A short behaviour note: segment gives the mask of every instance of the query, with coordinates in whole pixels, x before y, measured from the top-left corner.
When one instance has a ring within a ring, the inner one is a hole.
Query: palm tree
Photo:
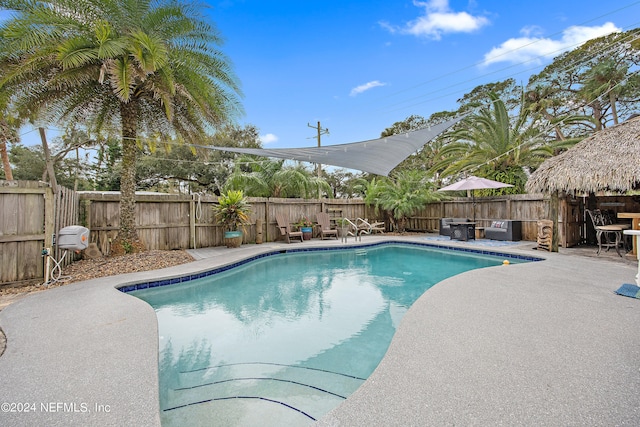
[[[584,85],[579,92],[588,105],[599,103],[602,108],[607,102],[600,99],[602,97],[607,100],[610,108],[614,125],[619,122],[616,104],[618,96],[626,89],[622,83],[626,81],[629,66],[623,63],[618,63],[612,58],[607,58],[596,65],[584,73],[585,81]],[[601,120],[598,124],[598,130],[601,129]],[[601,116],[596,118],[602,119]]]
[[[88,129],[96,131],[115,125],[121,129],[122,162],[119,240],[131,244],[138,241],[135,225],[135,169],[138,144],[143,140],[149,141],[175,137],[181,140],[196,141],[210,128],[226,122],[241,110],[238,100],[240,89],[227,58],[217,47],[222,42],[215,29],[198,14],[196,5],[168,0],[55,0],[51,2],[34,2],[30,0],[13,0],[9,5],[17,12],[0,25],[0,91],[4,94],[0,99],[27,117],[35,117],[46,122],[86,122]]]
[[[266,160],[257,161],[246,156],[237,160],[240,167],[236,168],[225,184],[225,189],[238,190],[243,189],[248,197],[257,197],[308,198],[315,197],[322,191],[330,197],[333,195],[331,187],[324,178],[320,178],[300,164],[293,166],[284,166],[284,160]]]
[[[462,122],[458,129],[449,134],[450,141],[440,151],[441,160],[435,164],[432,170],[440,172],[445,176],[472,171],[477,175],[498,180],[515,186],[502,191],[510,192],[523,192],[526,179],[525,169],[536,167],[544,158],[553,155],[553,149],[544,139],[540,131],[529,119],[530,110],[520,107],[518,115],[512,123],[505,105],[494,93],[489,95],[492,104],[489,108],[483,108]]]
[[[2,162],[5,180],[13,180],[13,175],[8,155],[7,142],[13,143],[17,143],[19,139],[17,129],[20,126],[16,123],[16,119],[12,116],[4,115],[4,117],[0,117],[0,158]]]
[[[428,203],[442,199],[446,196],[435,191],[434,186],[428,175],[421,171],[415,170],[404,170],[398,172],[392,177],[378,180],[374,179],[369,182],[366,187],[365,204],[373,205],[378,209],[387,211],[399,232],[405,232],[406,219]]]

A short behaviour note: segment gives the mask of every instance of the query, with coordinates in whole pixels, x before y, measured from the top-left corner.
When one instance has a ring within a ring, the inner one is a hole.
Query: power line
[[[377,111],[391,112],[398,111],[440,99],[455,93],[449,92],[437,97],[424,99],[425,97],[475,81],[483,79],[489,76],[503,72],[545,58],[547,55],[540,55],[540,56],[518,63],[469,79],[453,84],[438,88],[426,93],[388,105],[388,107],[401,106],[390,110],[385,107]],[[413,87],[412,88],[418,87],[430,82],[441,79],[447,76],[476,67],[483,62],[479,62],[472,65],[453,72],[435,78],[429,81]],[[526,73],[543,67],[542,64],[537,66],[523,70],[505,77],[509,78],[514,75]],[[404,103],[418,99],[423,99],[422,101],[412,104],[403,106]],[[567,48],[555,51],[558,53],[566,52]],[[574,49],[584,43],[577,43],[573,45]],[[640,24],[639,22],[625,28],[635,27]],[[518,49],[515,49],[503,54],[512,53]],[[474,88],[467,86],[466,91]],[[389,97],[394,96],[394,94],[387,96]],[[395,93],[405,92],[406,90]],[[539,43],[540,41],[534,42]]]
[[[480,61],[464,67],[430,79],[388,95],[378,99],[390,98],[400,94],[437,81],[449,76],[470,70],[483,64],[485,61]],[[576,25],[578,26],[582,26],[603,18],[617,13],[634,6],[640,4],[640,0],[627,5],[582,22]],[[512,53],[524,48],[541,42],[541,40],[537,40],[503,53],[502,56]],[[531,60],[507,67],[497,71],[502,71],[531,61]],[[550,38],[560,35],[564,32],[562,31],[558,31],[548,36]],[[639,25],[636,23],[626,27],[627,28]],[[492,72],[487,75],[493,74],[496,72]]]

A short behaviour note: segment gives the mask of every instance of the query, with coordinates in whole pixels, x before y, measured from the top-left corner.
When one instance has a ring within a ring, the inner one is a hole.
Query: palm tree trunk
[[[594,118],[596,119],[596,131],[598,131],[602,130],[602,107],[600,103],[596,100],[588,105],[592,106]]]
[[[2,160],[3,168],[6,180],[13,180],[13,177],[11,167],[8,156],[7,147],[7,141],[12,142],[12,134],[14,134],[8,124],[6,120],[2,119],[0,122],[0,157]]]
[[[137,138],[137,120],[138,108],[135,98],[129,102],[121,104],[122,138],[122,164],[120,210],[120,225],[118,239],[122,242],[127,242],[129,248],[133,248],[133,243],[138,240],[136,227],[135,204],[135,171],[137,152],[136,140]]]
[[[10,163],[8,157],[6,142],[4,141],[0,141],[0,156],[2,160],[3,168],[5,176],[5,179],[10,181],[13,180],[13,177],[11,168]]]
[[[610,91],[609,94],[611,108],[614,124],[616,126],[619,122],[616,105],[616,97],[613,91]]]

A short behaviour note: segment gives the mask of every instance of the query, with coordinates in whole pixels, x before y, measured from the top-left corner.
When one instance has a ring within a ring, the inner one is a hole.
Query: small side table
[[[475,239],[484,239],[485,237],[485,227],[475,227]]]

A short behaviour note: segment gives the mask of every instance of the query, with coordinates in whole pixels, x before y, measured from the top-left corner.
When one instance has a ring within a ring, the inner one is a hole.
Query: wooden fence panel
[[[41,281],[44,276],[44,266],[42,252],[45,242],[45,214],[46,198],[51,196],[50,189],[36,182],[22,181],[0,181],[0,286],[10,286]]]
[[[53,199],[54,210],[52,219],[53,225],[52,233],[58,234],[60,230],[67,226],[76,225],[80,225],[79,218],[79,200],[76,192],[66,188],[58,186],[56,193],[52,195]],[[69,250],[63,260],[62,257],[64,251],[57,248],[57,245],[52,244],[52,253],[54,257],[59,262],[61,266],[66,266],[71,264],[75,260],[81,256]]]
[[[54,248],[53,235],[68,225],[83,225],[90,229],[90,242],[95,243],[103,254],[108,255],[111,241],[116,237],[119,227],[119,192],[76,192],[62,188],[54,195],[48,186],[36,182],[0,181],[0,286],[18,284],[42,279],[44,275],[42,248]],[[224,245],[224,230],[215,220],[212,207],[217,203],[217,197],[198,195],[189,196],[139,192],[136,196],[136,216],[139,234],[149,250],[159,249],[164,250],[211,247]],[[317,212],[329,212],[334,219],[344,217],[354,220],[359,217],[374,220],[385,219],[360,199],[315,199],[249,198],[252,207],[251,224],[245,227],[244,243],[254,243],[257,237],[256,222],[262,220],[262,242],[273,241],[280,238],[275,218],[277,213],[285,213],[293,224],[305,216],[314,221]],[[478,197],[475,201],[476,222],[481,226],[488,226],[494,219],[516,219],[523,221],[523,240],[535,241],[537,234],[536,220],[549,217],[549,198],[541,195],[512,195],[496,197]],[[459,197],[427,205],[408,220],[407,227],[411,231],[437,232],[441,217],[460,217],[473,218],[474,205],[469,197]],[[561,246],[568,247],[580,243],[584,237],[583,204],[579,198],[560,199],[559,216],[559,241]],[[604,197],[593,198],[594,204],[601,200],[604,205],[597,208],[620,209],[631,212],[640,210],[639,202],[632,197],[619,196],[615,199]],[[62,255],[54,251],[57,260]],[[70,253],[68,263],[75,256]]]
[[[414,231],[433,232],[439,230],[439,223],[442,216],[441,212],[444,210],[444,203],[438,202],[428,204],[428,205],[418,211],[415,215],[408,219],[406,227],[407,231]]]
[[[166,198],[162,202],[157,199],[152,203],[147,204],[142,200],[138,200],[140,234],[149,249],[162,249],[218,246],[224,244],[223,230],[215,221],[212,208],[216,202],[216,198],[204,196],[192,199],[182,195],[180,200],[168,195],[155,195]],[[244,243],[253,243],[256,239],[256,231],[255,225],[258,218],[263,220],[263,241],[278,240],[279,234],[275,218],[276,214],[281,212],[287,215],[291,223],[297,223],[304,215],[313,221],[317,212],[323,211],[354,220],[358,217],[370,219],[381,219],[372,207],[368,207],[359,199],[306,200],[300,199],[277,199],[249,198],[252,209],[251,224],[245,227]],[[518,195],[493,198],[477,198],[475,206],[477,226],[488,226],[493,219],[519,219],[523,221],[523,236],[525,240],[535,240],[537,233],[536,219],[547,217],[548,201],[536,195]],[[473,218],[473,202],[468,198],[456,198],[447,201],[430,204],[408,220],[407,229],[415,231],[438,231],[439,220],[442,216],[463,217]],[[92,200],[91,205],[96,206],[103,203],[109,203],[108,213],[102,215],[96,208],[91,216],[99,217],[105,215],[110,225],[106,226],[115,237],[118,225],[117,216],[119,207],[116,201]],[[172,213],[163,213],[163,208],[153,208],[154,203],[179,204],[180,208],[174,206]],[[99,226],[93,225],[89,228],[101,234],[105,233]],[[193,223],[190,227],[189,217]]]
[[[2,192],[0,196],[0,283],[8,283],[18,281],[18,241],[13,241],[13,239],[18,239],[18,222],[19,200],[25,198],[18,194]]]
[[[210,197],[204,198],[198,197],[194,204],[195,230],[195,247],[198,248],[215,246],[223,240],[223,236],[217,236],[215,228],[213,224],[215,220],[213,211],[214,199]],[[192,237],[190,244],[194,247],[193,244],[194,238]]]
[[[136,204],[137,213],[138,233],[140,238],[146,247],[161,250],[172,250],[190,247],[189,236],[190,231],[189,200],[172,200],[172,203],[156,202],[141,202]]]

